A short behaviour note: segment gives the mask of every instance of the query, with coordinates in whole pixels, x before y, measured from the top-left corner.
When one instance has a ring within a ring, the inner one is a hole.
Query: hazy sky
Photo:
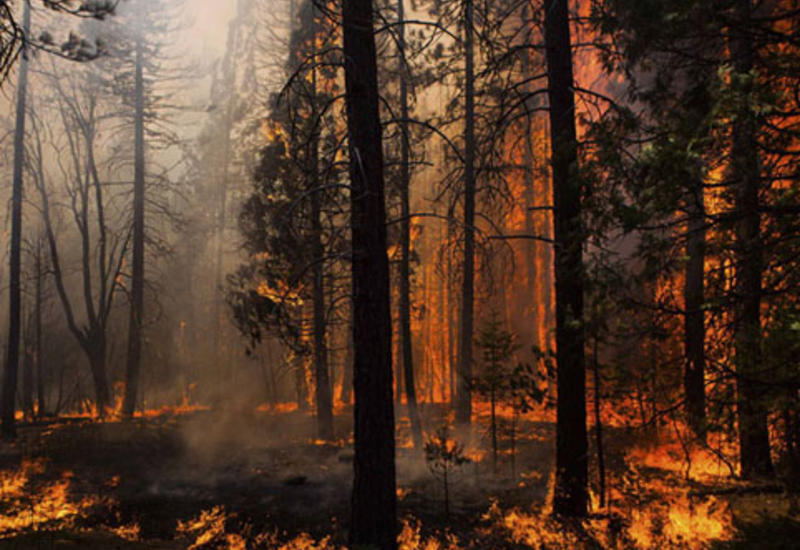
[[[228,23],[235,13],[236,7],[236,0],[186,0],[186,13],[194,19],[194,24],[189,31],[187,49],[201,58],[215,58],[223,55],[225,46]]]

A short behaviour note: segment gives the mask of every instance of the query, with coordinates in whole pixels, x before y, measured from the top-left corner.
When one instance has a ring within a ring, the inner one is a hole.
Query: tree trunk
[[[553,509],[556,514],[567,516],[583,516],[587,513],[588,450],[586,416],[582,249],[584,241],[581,213],[582,185],[577,173],[578,164],[570,30],[567,0],[547,0],[545,14],[545,35],[549,90],[553,188],[555,211],[556,340],[557,386],[556,480]]]
[[[398,323],[393,322],[392,346],[393,358],[394,386],[394,395],[396,406],[398,409],[402,403],[403,389],[403,375],[402,360],[400,356],[402,350],[402,346],[400,340],[400,333],[399,320]]]
[[[493,471],[496,475],[497,472],[497,461],[498,449],[497,428],[495,390],[493,386],[490,393],[491,421],[491,426],[490,424],[492,447]]]
[[[40,238],[37,243],[35,266],[36,279],[35,284],[35,309],[34,316],[35,345],[34,352],[35,356],[36,378],[37,408],[37,413],[40,418],[46,414],[45,376],[42,357],[42,302],[44,270],[43,270],[41,253],[42,243]]]
[[[687,261],[685,275],[684,298],[685,315],[684,326],[684,341],[686,361],[684,375],[684,388],[686,395],[688,423],[695,436],[705,442],[705,362],[704,285],[704,274],[706,239],[706,223],[702,181],[698,180],[692,188],[687,201],[687,213],[689,217],[687,241]]]
[[[311,118],[312,134],[309,145],[310,172],[309,176],[311,208],[312,239],[313,315],[313,326],[315,373],[315,395],[318,438],[328,441],[333,439],[333,410],[330,380],[327,357],[325,281],[324,262],[324,250],[322,240],[321,197],[319,187],[319,144],[320,138],[318,129],[320,125],[317,120],[318,115],[316,107],[317,97],[317,67],[311,67],[311,87],[312,114]],[[312,3],[312,58],[316,60],[316,6]]]
[[[86,351],[90,364],[90,369],[94,386],[97,411],[100,418],[105,417],[108,408],[110,404],[110,392],[106,370],[106,348],[105,337],[101,330],[95,330],[94,334],[90,336],[87,341],[88,345]]]
[[[346,347],[343,367],[342,384],[340,395],[340,401],[345,404],[351,404],[353,385],[353,361],[354,355],[353,348],[352,331],[348,328],[346,342]]]
[[[534,129],[532,123],[532,114],[527,114],[522,118],[524,138],[523,176],[524,180],[525,220],[525,234],[530,235],[536,235],[537,230],[535,216],[542,213],[535,214],[532,208],[536,206],[536,191],[534,148]],[[545,311],[545,305],[539,302],[540,297],[537,290],[545,273],[538,273],[536,262],[539,245],[536,240],[530,240],[525,247],[525,255],[528,295],[532,305],[530,309],[531,313],[530,321],[532,326],[533,345],[543,350],[547,347],[545,343],[540,341],[540,334],[539,327],[543,322],[542,315]],[[522,65],[523,75],[526,79],[531,73],[531,54],[526,48],[522,53]],[[526,31],[532,26],[529,20],[528,5],[523,8],[522,23]],[[532,38],[529,32],[525,32],[522,37],[525,44],[531,43]],[[532,94],[533,86],[529,83],[525,88],[525,94]],[[531,109],[530,105],[526,102],[526,109]]]
[[[464,0],[465,89],[465,121],[464,214],[464,254],[462,290],[459,371],[457,383],[455,422],[465,427],[471,423],[472,348],[473,343],[474,273],[475,174],[474,169],[475,152],[474,89],[474,47],[473,4],[472,0]]]
[[[143,54],[142,38],[138,37],[136,42],[135,75],[135,87],[134,186],[133,211],[133,244],[131,302],[129,324],[128,346],[123,413],[124,418],[131,418],[135,410],[140,376],[142,327],[144,302],[144,272],[145,162]]]
[[[308,403],[308,396],[309,390],[306,379],[305,372],[305,356],[301,354],[297,354],[294,358],[294,363],[295,385],[298,410],[303,411],[307,411],[309,406]]]
[[[0,436],[9,439],[16,437],[16,429],[14,416],[19,360],[20,332],[21,288],[20,284],[22,219],[25,117],[28,71],[28,45],[23,45],[22,58],[19,66],[14,143],[14,159],[12,187],[11,238],[10,245],[9,321],[6,363],[4,371],[0,417]],[[27,40],[30,35],[30,9],[29,0],[24,0],[23,5],[23,32]]]
[[[236,105],[236,58],[235,51],[238,35],[237,21],[230,21],[228,30],[225,56],[222,63],[228,93],[224,126],[221,133],[222,142],[221,146],[220,175],[216,199],[218,207],[216,214],[216,252],[212,310],[213,323],[212,346],[213,359],[219,379],[219,384],[214,397],[218,405],[223,407],[227,405],[225,398],[230,396],[232,379],[234,372],[230,367],[229,358],[223,356],[224,342],[224,328],[221,297],[224,275],[225,231],[227,223],[229,172],[231,157],[232,132]],[[308,389],[303,374],[303,383],[306,394]]]
[[[601,402],[601,383],[599,357],[599,339],[597,334],[595,334],[593,340],[594,347],[592,355],[592,361],[594,385],[594,409],[595,435],[597,458],[598,481],[599,503],[600,508],[605,508],[606,504],[606,478],[605,457],[602,427]]]
[[[383,550],[397,549],[395,450],[395,438],[392,387],[390,290],[384,194],[382,140],[378,101],[376,50],[373,32],[373,5],[371,0],[343,0],[343,29],[351,188],[352,270],[355,413],[354,418],[354,475],[349,542],[352,547],[373,547]]]
[[[736,235],[736,274],[735,357],[738,381],[738,409],[741,476],[745,478],[773,475],[771,462],[766,408],[763,402],[764,394],[761,367],[761,324],[760,320],[763,262],[761,247],[761,222],[759,210],[760,167],[757,146],[757,121],[749,106],[749,101],[745,101],[744,111],[733,122],[732,175],[735,187]],[[747,28],[752,16],[751,0],[737,0],[736,16],[739,21],[730,47],[735,73],[746,76],[754,67],[754,48]],[[751,91],[751,83],[742,92],[748,95]]]
[[[405,377],[405,392],[415,450],[423,448],[421,422],[417,402],[411,337],[410,270],[411,241],[410,236],[410,191],[411,177],[410,173],[409,114],[407,80],[409,76],[405,56],[406,46],[405,37],[404,0],[397,0],[398,16],[398,42],[400,62],[400,97],[401,121],[400,125],[401,141],[400,191],[401,199],[401,243],[402,253],[400,269],[400,316],[403,368]]]
[[[33,319],[31,316],[28,321],[25,331],[22,337],[23,345],[22,377],[21,392],[21,403],[25,418],[29,420],[33,419],[34,415],[33,398],[33,392],[34,348],[32,334],[31,336]]]

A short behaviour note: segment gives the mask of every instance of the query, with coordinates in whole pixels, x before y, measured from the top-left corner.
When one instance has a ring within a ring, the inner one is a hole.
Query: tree
[[[318,436],[324,440],[333,440],[333,403],[328,360],[328,348],[326,340],[326,308],[323,234],[322,223],[322,191],[320,187],[320,115],[318,111],[318,96],[317,39],[317,10],[313,0],[310,4],[311,39],[311,58],[314,64],[311,68],[311,83],[310,87],[311,103],[310,122],[312,126],[308,142],[309,152],[308,188],[311,204],[311,233],[313,293],[313,329],[314,341],[315,389]]]
[[[142,330],[144,307],[144,283],[145,201],[145,128],[144,49],[142,29],[139,28],[135,38],[134,51],[134,174],[133,213],[131,299],[125,384],[125,392],[122,407],[123,417],[131,418],[135,410],[139,383],[141,356]]]
[[[730,47],[734,73],[732,77],[740,81],[741,106],[732,126],[731,172],[735,189],[734,207],[736,212],[736,294],[739,302],[735,312],[735,357],[737,373],[740,457],[741,475],[746,478],[772,475],[767,415],[762,387],[761,324],[762,284],[764,262],[762,248],[760,202],[761,179],[757,138],[758,120],[752,107],[754,58],[755,54],[750,25],[753,17],[753,7],[750,0],[736,0],[734,7],[736,27],[732,32]]]
[[[625,188],[632,200],[624,206],[621,226],[638,226],[642,255],[655,287],[670,289],[683,277],[683,301],[658,300],[645,305],[663,319],[683,315],[684,391],[673,399],[685,399],[688,424],[701,441],[711,432],[739,439],[741,474],[745,477],[768,476],[772,473],[769,422],[778,398],[769,388],[776,384],[775,364],[764,350],[764,335],[780,329],[780,311],[795,300],[797,288],[793,279],[794,223],[787,220],[796,212],[796,123],[792,114],[797,108],[797,49],[786,30],[796,18],[796,6],[780,2],[763,4],[732,0],[715,4],[689,0],[653,4],[612,0],[601,4],[616,17],[614,42],[619,48],[607,57],[621,56],[623,69],[629,76],[631,97],[648,105],[645,111],[630,115],[641,132],[630,142],[616,134],[617,148],[637,152],[639,167],[629,172],[630,184]],[[729,427],[738,415],[738,431]],[[706,386],[703,374],[715,383]]]
[[[574,90],[568,0],[546,0],[545,5],[545,44],[549,84],[548,88],[553,189],[555,213],[555,256],[557,379],[558,389],[556,443],[556,481],[553,506],[555,514],[567,516],[583,516],[587,513],[588,495],[588,448],[586,418],[583,289],[583,266],[582,255],[585,238],[581,215],[583,187],[578,170],[578,146],[576,134]]]
[[[454,474],[465,464],[469,462],[469,458],[465,456],[464,445],[449,437],[448,425],[444,425],[438,429],[434,435],[425,443],[425,458],[429,469],[434,478],[440,481],[443,489],[445,518],[449,519],[450,513],[450,487],[452,483]]]
[[[475,212],[475,89],[473,0],[464,0],[463,6],[464,12],[465,87],[464,136],[464,248],[461,302],[459,366],[455,407],[456,413],[456,422],[463,425],[469,425],[471,420],[471,403],[472,353],[474,316]]]
[[[375,42],[373,26],[373,4],[371,0],[345,0],[342,7],[348,136],[350,157],[353,311],[354,383],[355,404],[354,409],[354,475],[349,543],[354,547],[374,547],[383,550],[394,550],[397,546],[394,417],[392,393],[391,328],[389,273],[384,195],[383,160]]]
[[[53,277],[69,330],[87,357],[94,386],[97,411],[100,416],[106,414],[111,398],[107,369],[108,332],[130,234],[124,227],[118,231],[112,231],[111,223],[120,213],[110,209],[115,197],[109,197],[100,176],[101,171],[96,154],[103,121],[106,113],[100,105],[100,80],[94,75],[78,73],[69,78],[50,75],[48,80],[53,90],[54,115],[60,118],[60,128],[47,133],[57,133],[66,144],[66,153],[58,142],[45,143],[43,123],[33,117],[32,171],[38,192]],[[60,166],[63,185],[69,199],[69,214],[73,219],[79,246],[81,300],[84,306],[85,323],[77,318],[68,287],[69,272],[63,268],[65,246],[59,245],[59,237],[63,238],[65,232],[57,230],[57,203],[52,198],[55,194],[45,162],[45,151],[66,157]]]
[[[397,6],[398,18],[398,42],[400,102],[400,135],[401,147],[400,170],[401,221],[400,309],[400,317],[403,367],[405,378],[405,391],[415,449],[422,449],[422,429],[416,394],[411,335],[411,294],[410,281],[411,243],[410,232],[411,220],[410,197],[411,178],[410,137],[408,83],[410,72],[406,57],[406,37],[404,6],[404,0],[398,0]]]
[[[12,204],[10,254],[9,314],[8,345],[3,377],[2,400],[0,415],[0,431],[3,438],[14,438],[16,434],[14,414],[18,372],[21,318],[21,286],[20,281],[21,265],[22,218],[24,145],[29,53],[25,47],[19,71],[16,104],[16,120],[14,136],[14,156],[12,192]],[[30,6],[27,0],[24,2],[23,25],[23,34],[30,34]]]
[[[342,298],[340,266],[345,241],[342,172],[335,161],[342,141],[332,111],[338,87],[329,57],[336,30],[312,2],[303,3],[298,15],[300,24],[290,31],[289,79],[282,91],[270,100],[271,115],[268,125],[269,144],[261,150],[260,162],[254,173],[254,190],[243,205],[239,220],[249,258],[247,267],[238,275],[251,274],[251,278],[236,276],[234,292],[239,310],[248,299],[240,283],[257,291],[249,297],[259,301],[268,293],[275,304],[275,313],[264,328],[283,337],[299,357],[298,381],[305,382],[303,359],[311,358],[315,397],[317,437],[326,441],[333,438],[333,394],[331,386],[331,346],[339,308],[334,307]],[[308,303],[311,307],[306,308],[291,301]],[[285,315],[288,309],[295,310],[295,315]],[[266,286],[272,289],[270,293],[263,292]]]
[[[633,171],[628,164],[623,170],[623,187],[631,200],[619,217],[625,232],[638,233],[641,242],[637,255],[647,267],[642,270],[648,284],[658,287],[680,280],[681,292],[674,297],[667,293],[646,307],[663,312],[668,323],[678,316],[682,317],[683,377],[684,408],[686,421],[698,442],[706,441],[708,426],[706,411],[706,374],[710,371],[705,351],[708,344],[707,317],[712,305],[720,301],[708,279],[706,263],[718,255],[712,237],[720,231],[718,220],[706,204],[715,193],[714,173],[724,153],[714,142],[715,110],[714,81],[723,56],[724,40],[715,30],[714,16],[718,8],[707,3],[681,0],[661,3],[656,11],[640,3],[623,0],[605,4],[609,12],[600,17],[602,29],[613,34],[618,46],[614,56],[607,56],[613,71],[630,75],[625,84],[627,93],[645,106],[637,113],[620,106],[611,117],[626,121],[604,139],[612,149],[634,151]],[[607,181],[614,181],[616,168],[606,169]]]
[[[476,339],[476,345],[482,351],[483,371],[473,382],[474,388],[482,395],[489,398],[490,406],[490,428],[492,448],[493,467],[496,474],[497,468],[498,442],[496,408],[497,403],[503,401],[507,392],[511,390],[511,380],[512,370],[510,362],[514,352],[517,348],[514,335],[503,328],[497,314],[493,312],[492,317],[485,323]]]

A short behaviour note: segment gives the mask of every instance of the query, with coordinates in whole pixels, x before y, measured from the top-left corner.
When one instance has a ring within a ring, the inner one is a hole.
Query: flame
[[[11,474],[3,473],[3,500],[9,504],[7,511],[0,515],[0,535],[5,535],[45,527],[51,524],[56,524],[61,527],[68,524],[83,511],[93,507],[101,502],[99,498],[87,496],[78,501],[71,501],[69,493],[71,472],[64,472],[59,480],[48,484],[34,492],[23,493],[23,489],[27,486],[32,473],[41,473],[40,466],[37,462],[35,466],[30,464],[22,466],[17,472]]]
[[[120,538],[124,540],[131,541],[137,541],[141,540],[141,533],[140,526],[135,523],[128,525],[123,525],[118,527],[114,527],[110,528],[110,531]]]
[[[257,412],[267,412],[273,414],[285,414],[297,411],[298,409],[298,404],[295,402],[285,402],[274,404],[264,403],[260,405],[256,408]]]
[[[4,471],[0,471],[0,491],[3,501],[21,496],[31,476],[43,473],[44,469],[44,461],[40,459],[30,460],[25,459],[18,470]]]
[[[421,531],[421,526],[420,521],[412,518],[404,518],[402,521],[402,527],[398,537],[398,544],[399,550],[456,550],[461,547],[457,538],[453,535],[448,533],[444,536],[445,542],[443,543],[437,538],[433,536],[427,538],[422,536]]]
[[[196,550],[222,538],[225,533],[225,524],[228,516],[224,508],[218,505],[210,510],[204,510],[198,517],[185,522],[179,521],[175,532],[181,537],[190,539],[194,538],[194,542],[189,546],[189,550]]]
[[[706,548],[711,542],[729,540],[734,532],[733,517],[729,505],[712,497],[696,503],[689,497],[687,490],[644,507],[631,510],[630,516],[631,520],[626,533],[637,548],[645,549],[657,546],[665,546],[695,549]]]
[[[117,383],[115,387],[114,405],[106,409],[105,415],[101,418],[95,403],[88,399],[81,402],[78,411],[65,413],[60,416],[65,419],[86,420],[109,422],[117,422],[123,419],[122,407],[124,392],[124,383]],[[168,415],[181,415],[210,410],[210,407],[192,403],[188,391],[184,391],[181,402],[176,405],[165,405],[159,408],[153,408],[135,411],[134,418],[156,418]],[[189,389],[193,389],[193,384]]]
[[[278,281],[276,289],[266,281],[261,281],[256,290],[259,296],[263,297],[278,303],[299,306],[303,304],[301,295],[302,287],[291,288],[284,283]]]
[[[217,506],[209,510],[205,510],[197,517],[184,522],[179,521],[176,531],[178,537],[193,541],[188,550],[199,550],[203,548],[224,548],[228,550],[245,550],[248,546],[248,541],[241,534],[226,532],[226,524],[230,516],[223,507]],[[278,534],[274,532],[259,534],[252,539],[252,547],[280,550],[338,550],[330,542],[330,536],[317,541],[307,533],[301,533],[294,538],[287,542],[280,542]]]

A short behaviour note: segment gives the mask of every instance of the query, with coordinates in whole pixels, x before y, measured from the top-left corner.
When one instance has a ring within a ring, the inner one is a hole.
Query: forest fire
[[[0,204],[8,205],[0,236],[0,357],[0,547],[339,550],[446,550],[592,548],[616,550],[795,547],[800,536],[800,137],[800,22],[797,1],[476,0],[175,0],[23,0],[0,3],[0,74],[2,117]]]

